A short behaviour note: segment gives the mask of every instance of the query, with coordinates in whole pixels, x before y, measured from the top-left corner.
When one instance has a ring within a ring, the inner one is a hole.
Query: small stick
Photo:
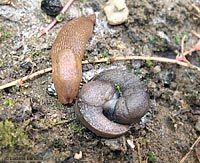
[[[200,41],[198,41],[196,45],[194,47],[187,51],[182,54],[185,56],[186,56],[186,55],[196,51],[200,50]]]
[[[196,11],[199,15],[200,13],[200,8],[199,8],[194,4],[192,4],[192,6]]]
[[[194,4],[192,4],[192,6],[196,11],[197,12],[193,14],[199,18],[200,18],[200,8]]]
[[[23,82],[27,80],[32,79],[32,78],[43,74],[47,72],[49,72],[53,69],[51,68],[47,68],[42,70],[41,70],[34,73],[30,75],[28,75],[24,77],[11,82],[4,85],[0,86],[0,90],[2,90],[9,87],[19,84],[21,82]]]
[[[183,163],[187,158],[188,156],[194,148],[196,144],[197,145],[200,141],[200,136],[199,136],[190,148],[191,149],[187,152],[189,153],[186,153],[186,154],[181,160],[179,163]]]
[[[196,31],[192,30],[191,32],[192,34],[200,39],[200,33],[199,35]]]
[[[161,62],[176,64],[187,67],[196,69],[199,71],[200,71],[200,67],[194,66],[196,65],[191,65],[191,67],[187,64],[188,63],[183,62],[173,59],[166,58],[162,57],[158,57],[142,56],[135,56],[117,57],[113,56],[113,57],[96,60],[92,62],[86,61],[88,60],[82,61],[82,64],[95,63],[100,63],[112,61],[119,61],[136,60],[151,60]],[[19,84],[21,82],[23,82],[39,75],[41,75],[48,72],[52,71],[52,68],[47,68],[36,72],[32,74],[16,80],[1,86],[0,85],[0,90],[2,90],[9,87]]]
[[[90,62],[87,60],[82,61],[82,64],[97,63],[102,63],[111,61],[110,60],[110,58],[104,58],[100,59],[97,59],[91,62]]]
[[[38,37],[40,37],[45,34],[48,33],[49,30],[57,23],[57,19],[55,18],[47,27],[40,31]],[[61,14],[61,15],[64,14],[73,2],[75,0],[69,0],[62,9],[58,15]]]
[[[184,62],[179,61],[175,59],[171,59],[163,57],[158,57],[142,56],[133,56],[121,57],[117,57],[113,56],[115,57],[111,57],[111,61],[119,61],[134,60],[149,60],[161,62],[176,64],[178,64],[185,67],[190,67],[198,70],[199,71],[200,71],[200,67],[193,65],[191,65],[191,66]]]
[[[183,56],[187,56],[186,55],[196,51],[199,51],[200,49],[200,40],[196,43],[197,44],[193,46],[190,50],[186,51],[183,53],[182,54]],[[192,30],[191,33],[195,36],[200,39],[200,33],[199,35],[196,31]]]
[[[183,54],[184,50],[184,40],[185,42],[186,35],[184,35],[181,41],[181,54]]]
[[[192,54],[188,51],[184,52],[184,43],[186,36],[187,35],[184,35],[181,41],[181,53],[178,53],[177,57],[176,55],[176,60],[181,61],[187,63],[191,68],[191,63],[187,60],[185,56],[188,54]]]

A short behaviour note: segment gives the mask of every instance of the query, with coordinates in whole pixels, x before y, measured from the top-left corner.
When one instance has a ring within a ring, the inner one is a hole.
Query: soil
[[[0,91],[0,161],[12,159],[17,160],[34,159],[49,163],[54,162],[95,162],[116,163],[120,162],[133,163],[155,163],[178,163],[183,158],[200,135],[200,71],[172,64],[138,60],[140,61],[129,61],[83,64],[83,84],[96,74],[103,70],[120,67],[133,69],[135,72],[148,87],[150,98],[150,109],[140,123],[134,125],[127,134],[115,139],[107,139],[96,136],[81,124],[74,114],[74,103],[66,106],[61,105],[56,97],[49,94],[47,90],[48,85],[52,83],[52,72],[46,73],[12,87]],[[89,0],[83,1],[75,1],[65,15],[65,20],[57,25],[46,35],[38,38],[38,32],[50,22],[52,18],[46,15],[40,8],[41,1],[37,0],[25,1],[11,0],[11,5],[5,0],[0,2],[0,85],[2,85],[51,66],[51,61],[49,54],[52,44],[58,32],[67,21],[82,15],[88,15],[95,11],[97,15],[97,21],[92,39],[88,43],[84,60],[92,61],[96,58],[106,57],[116,55],[125,56],[130,55],[161,56],[175,59],[177,51],[181,51],[181,39],[186,35],[184,50],[189,50],[199,39],[191,34],[191,29],[200,34],[200,17],[192,5],[200,6],[200,2],[191,0],[166,0],[162,1],[150,0],[144,0],[126,1],[129,11],[128,21],[120,25],[111,26],[106,23],[106,17],[103,10],[106,1]],[[197,143],[184,162],[189,163],[198,163],[200,158],[200,144]],[[200,52],[194,52],[191,56],[187,56],[188,60],[196,66],[200,66]]]

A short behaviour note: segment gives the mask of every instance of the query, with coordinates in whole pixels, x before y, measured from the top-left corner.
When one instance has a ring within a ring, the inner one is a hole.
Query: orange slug
[[[53,44],[50,54],[52,61],[52,68],[53,80],[58,97],[59,101],[63,104],[72,103],[73,99],[77,96],[79,90],[79,86],[82,78],[82,66],[81,62],[86,49],[86,43],[90,38],[93,32],[93,27],[95,23],[96,19],[95,13],[87,17],[83,16],[79,18],[73,20],[64,25],[58,34]]]

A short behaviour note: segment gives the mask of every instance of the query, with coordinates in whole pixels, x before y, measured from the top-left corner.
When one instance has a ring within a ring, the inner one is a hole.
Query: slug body
[[[58,34],[54,42],[50,53],[52,61],[52,66],[53,80],[58,97],[59,101],[63,104],[71,103],[78,93],[79,87],[82,77],[82,66],[81,62],[86,48],[86,44],[92,34],[96,18],[95,14],[85,17],[81,17],[73,20],[69,22],[64,26],[62,28]]]
[[[110,138],[119,136],[127,132],[130,128],[131,124],[139,121],[144,114],[148,111],[149,105],[149,99],[148,95],[147,90],[141,82],[137,76],[127,70],[109,70],[101,73],[90,82],[83,86],[79,93],[76,103],[75,108],[75,112],[77,116],[85,126],[99,136]]]

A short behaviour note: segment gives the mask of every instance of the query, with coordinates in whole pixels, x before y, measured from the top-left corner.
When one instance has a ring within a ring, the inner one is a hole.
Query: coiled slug
[[[95,23],[96,18],[95,14],[86,17],[84,16],[73,20],[64,25],[58,34],[53,44],[50,54],[52,61],[52,68],[53,80],[58,97],[59,101],[63,104],[71,103],[78,93],[79,87],[82,77],[82,67],[81,63],[83,56],[85,52],[87,42],[91,36],[93,31],[93,27]]]
[[[125,133],[129,130],[131,124],[139,121],[144,114],[148,111],[149,105],[149,99],[148,95],[147,90],[137,76],[127,70],[122,70],[117,69],[105,71],[101,73],[90,82],[83,86],[79,93],[75,106],[75,112],[77,116],[84,125],[89,129],[99,136],[110,138],[119,136]]]

